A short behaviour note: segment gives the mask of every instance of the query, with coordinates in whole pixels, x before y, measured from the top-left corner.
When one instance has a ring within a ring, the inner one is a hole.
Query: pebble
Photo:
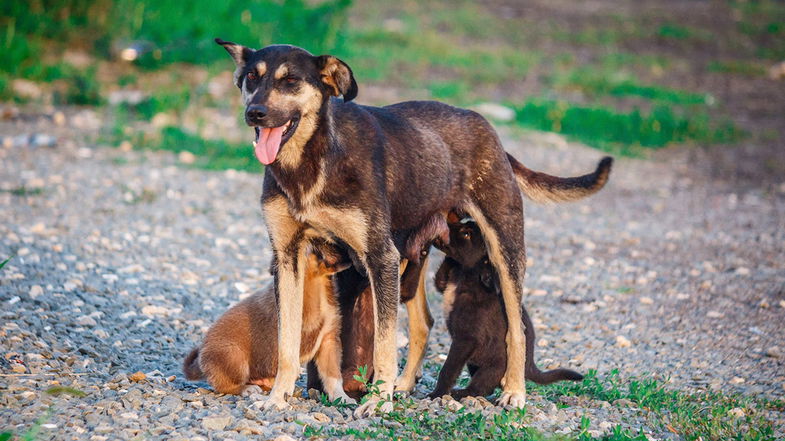
[[[232,422],[233,418],[230,416],[210,416],[202,419],[202,427],[208,430],[222,430]]]
[[[128,379],[133,382],[140,382],[144,381],[148,378],[147,377],[143,372],[139,371],[137,371],[129,376]]]
[[[631,346],[632,344],[630,340],[624,336],[620,335],[616,337],[616,346],[620,347],[621,348],[627,348]]]
[[[30,289],[28,295],[33,299],[35,299],[43,294],[44,290],[43,289],[40,285],[33,285]]]

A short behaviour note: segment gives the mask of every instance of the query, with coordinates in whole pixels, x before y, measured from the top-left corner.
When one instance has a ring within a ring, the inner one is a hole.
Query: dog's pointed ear
[[[344,103],[352,100],[358,95],[358,87],[350,67],[345,63],[336,57],[329,55],[317,56],[317,65],[320,71],[321,80],[325,83],[333,96],[343,96]]]
[[[215,38],[215,42],[220,45],[223,46],[230,55],[238,67],[244,66],[250,57],[253,52],[253,50],[244,46],[234,43],[223,40],[219,38]]]

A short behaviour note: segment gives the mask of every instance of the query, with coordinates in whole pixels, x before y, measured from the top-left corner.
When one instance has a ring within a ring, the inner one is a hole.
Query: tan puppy
[[[273,386],[278,364],[278,316],[274,286],[271,285],[238,303],[221,316],[209,330],[201,346],[193,349],[185,359],[183,369],[187,379],[193,380],[205,379],[218,393],[239,394],[250,384],[255,384],[269,391]],[[345,393],[342,385],[341,364],[340,315],[333,289],[332,275],[348,267],[350,263],[343,261],[339,253],[331,246],[322,243],[309,249],[304,276],[304,297],[300,357],[300,364],[314,359],[320,377],[331,400],[342,398],[345,402],[355,403]]]

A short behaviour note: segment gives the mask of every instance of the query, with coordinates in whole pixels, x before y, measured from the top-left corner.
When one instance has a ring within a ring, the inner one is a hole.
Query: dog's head
[[[236,64],[234,82],[241,91],[245,107],[245,122],[255,130],[254,148],[257,158],[267,166],[279,158],[284,162],[299,159],[299,151],[311,137],[318,121],[318,113],[327,100],[334,96],[342,96],[345,102],[354,99],[357,94],[357,85],[349,66],[332,55],[314,56],[304,49],[287,45],[273,45],[257,50],[219,39],[214,40],[226,49]]]

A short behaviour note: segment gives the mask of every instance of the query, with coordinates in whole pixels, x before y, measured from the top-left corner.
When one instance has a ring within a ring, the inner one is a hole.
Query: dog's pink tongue
[[[272,163],[275,159],[280,146],[284,127],[271,128],[260,128],[261,132],[259,138],[254,143],[254,149],[257,159],[263,164],[268,165]]]

